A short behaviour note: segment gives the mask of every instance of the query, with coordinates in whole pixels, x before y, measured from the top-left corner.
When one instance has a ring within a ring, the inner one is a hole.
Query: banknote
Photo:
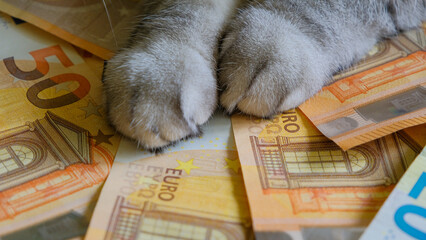
[[[0,10],[12,16],[26,21],[65,40],[98,56],[104,59],[109,59],[118,48],[124,44],[131,31],[131,27],[135,19],[135,15],[138,14],[138,7],[144,1],[134,0],[121,0],[117,1],[105,0],[36,0],[32,1],[22,0],[0,0]]]
[[[366,240],[375,239],[379,240],[392,239],[426,239],[426,147],[422,153],[418,156],[401,179],[372,222],[362,236],[360,240]]]
[[[157,155],[138,149],[134,143],[124,140],[121,143],[109,177],[103,189],[90,224],[86,239],[90,240],[103,239],[213,239],[224,239],[235,240],[252,238],[250,214],[239,162],[231,130],[230,119],[218,113],[214,117],[203,130],[203,136],[196,139],[187,140],[172,147]]]
[[[11,233],[1,236],[0,239],[5,240],[76,240],[82,240],[86,234],[91,217],[93,213],[96,201],[93,201],[88,204],[84,204],[80,207],[76,207],[69,211],[61,215],[45,220]],[[97,200],[97,197],[93,198]]]
[[[367,57],[354,67],[342,73],[335,76],[337,82],[326,87],[319,93],[299,107],[326,137],[331,139],[341,147],[346,150],[356,146],[408,127],[426,123],[426,39],[425,34],[426,24],[423,29],[419,29],[404,33],[392,39],[378,44],[372,49]]]
[[[44,223],[50,226],[53,219],[75,219],[77,209],[85,208],[96,200],[100,188],[110,170],[120,139],[105,119],[106,114],[102,102],[100,71],[91,69],[91,67],[102,68],[102,61],[77,49],[66,42],[31,25],[4,15],[0,15],[0,94],[0,236],[6,236]],[[62,218],[60,216],[74,216]]]
[[[425,136],[416,135],[412,137],[409,132],[401,131],[345,151],[326,137],[297,109],[283,113],[270,120],[263,120],[241,116],[232,116],[232,123],[245,184],[247,191],[253,224],[257,240],[268,239],[300,239],[309,240],[358,239],[406,169],[419,153],[426,142]],[[426,133],[426,125],[421,125],[410,131]]]
[[[78,47],[74,46],[74,48],[77,52],[83,59],[93,73],[100,79],[102,78],[104,67],[104,60],[97,56],[89,52]]]
[[[72,212],[65,214],[27,228],[1,237],[2,240],[54,240],[63,239],[78,238],[82,239],[86,232],[88,226],[88,222],[86,218],[75,212]]]

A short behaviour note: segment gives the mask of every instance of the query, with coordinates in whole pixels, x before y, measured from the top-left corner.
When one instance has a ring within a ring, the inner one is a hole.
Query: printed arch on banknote
[[[153,239],[157,237],[171,239],[244,239],[244,236],[249,236],[251,231],[250,224],[242,224],[238,221],[233,222],[201,217],[194,213],[195,210],[191,209],[177,208],[146,201],[135,203],[119,195],[116,200],[114,209],[109,221],[108,230],[104,240],[115,239]],[[198,215],[203,215],[203,212],[199,212]]]
[[[293,189],[315,187],[361,187],[384,186],[395,184],[402,174],[394,169],[406,169],[410,162],[409,156],[415,155],[421,151],[421,147],[409,138],[401,133],[397,133],[368,144],[361,145],[345,152],[340,149],[337,145],[323,136],[310,136],[306,144],[306,137],[277,137],[273,138],[267,137],[263,138],[254,136],[250,137],[253,151],[258,168],[259,175],[263,189]],[[395,145],[399,148],[388,147]]]
[[[43,147],[36,142],[23,138],[25,139],[19,139],[19,142],[7,142],[2,145],[0,149],[0,176],[8,175],[18,171],[24,171],[29,168],[35,165],[38,165],[41,161],[45,159]]]
[[[1,193],[0,204],[0,220],[12,218],[21,213],[27,211],[56,199],[66,196],[80,190],[101,183],[110,169],[101,168],[98,160],[104,160],[110,168],[112,161],[112,154],[105,149],[92,143],[88,131],[48,111],[43,119],[39,119],[21,126],[0,132],[0,189]],[[43,192],[56,192],[46,197]],[[81,175],[89,176],[82,180]],[[95,162],[94,155],[97,158]]]
[[[423,148],[407,134],[403,132],[398,132],[360,146],[345,152],[340,149],[336,144],[322,135],[318,135],[298,137],[285,137],[251,136],[250,140],[260,182],[264,194],[283,194],[288,195],[294,214],[305,213],[316,213],[349,211],[354,212],[377,211],[385,200],[387,195],[382,193],[390,193],[394,186],[417,155]],[[376,189],[382,194],[376,194],[370,189]]]
[[[394,76],[401,72],[401,69],[395,68],[386,69],[381,69],[377,72],[370,72],[368,70],[385,64],[400,59],[400,66],[406,61],[410,62],[409,66],[405,66],[403,74],[408,75],[420,71],[424,69],[424,60],[421,53],[426,47],[426,37],[423,32],[426,28],[405,32],[392,39],[377,44],[369,53],[365,58],[354,66],[338,74],[333,77],[335,81],[342,80],[325,88],[333,94],[339,101],[343,103],[351,99],[392,81]],[[357,74],[366,74],[360,78]],[[417,56],[416,52],[420,52],[420,56]]]

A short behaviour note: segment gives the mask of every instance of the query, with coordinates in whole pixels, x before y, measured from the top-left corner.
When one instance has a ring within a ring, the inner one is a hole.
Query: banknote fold
[[[396,37],[380,43],[374,47],[366,57],[353,67],[333,77],[338,81],[326,87],[319,93],[299,107],[322,133],[345,150],[382,137],[408,127],[426,123],[426,40],[425,27],[404,33]]]
[[[283,113],[270,120],[264,120],[238,116],[231,117],[244,179],[248,196],[255,234],[258,240],[267,239],[298,239],[311,240],[326,239],[358,239],[410,164],[421,151],[425,144],[426,124],[398,132],[358,146],[345,151],[325,136],[297,109]]]

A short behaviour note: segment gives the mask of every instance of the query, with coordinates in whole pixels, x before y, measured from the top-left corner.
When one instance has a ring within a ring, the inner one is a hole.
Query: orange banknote
[[[426,144],[426,125],[417,126],[411,132],[417,133],[412,136],[409,131],[400,131],[344,152],[340,147],[320,133],[315,127],[299,110],[282,113],[271,120],[262,120],[240,116],[233,116],[232,121],[239,157],[241,161],[244,180],[247,191],[255,233],[258,240],[267,239],[332,239],[331,236],[353,236],[353,239],[358,239],[364,229],[372,219],[404,172]]]
[[[1,14],[0,19],[0,101],[0,232],[1,236],[63,216],[65,222],[77,216],[81,217],[97,197],[98,192],[110,170],[120,139],[106,121],[106,113],[102,103],[101,69],[103,64],[102,60],[79,54],[80,51],[66,42],[31,25]]]
[[[118,48],[124,44],[128,36],[131,32],[131,26],[135,19],[135,15],[139,13],[138,8],[142,3],[142,1],[134,0],[122,0],[118,1],[96,0],[35,0],[31,1],[23,0],[0,0],[0,10],[14,17],[24,20],[69,42],[98,56],[104,59],[109,59]]]
[[[366,58],[352,68],[334,77],[338,82],[326,87],[319,93],[299,107],[325,136],[329,138],[346,150],[358,145],[365,143],[408,127],[426,123],[426,45],[425,28],[404,33],[394,38],[376,45]]]
[[[238,240],[253,239],[251,220],[239,162],[233,138],[230,119],[220,114],[216,114],[203,129],[203,136],[195,139],[186,140],[168,149],[162,154],[157,155],[138,149],[134,143],[124,139],[121,143],[109,177],[103,189],[90,224],[86,239],[90,240],[103,239],[119,239],[123,240],[140,239],[163,239]]]

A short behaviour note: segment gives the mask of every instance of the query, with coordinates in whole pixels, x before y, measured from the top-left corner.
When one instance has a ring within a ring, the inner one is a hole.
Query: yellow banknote
[[[120,138],[108,124],[105,118],[105,110],[102,105],[101,81],[99,68],[102,68],[102,60],[87,56],[81,56],[75,47],[29,24],[17,21],[5,15],[0,15],[0,90],[0,236],[7,235],[22,229],[63,216],[62,220],[75,219],[76,214],[67,215],[74,210],[84,208],[96,198],[100,186],[109,172]],[[93,72],[90,67],[96,68]],[[85,62],[90,59],[91,63]]]
[[[203,137],[185,141],[167,150],[162,154],[156,155],[139,150],[135,144],[123,139],[121,143],[110,175],[103,189],[90,224],[86,239],[187,239],[235,240],[252,238],[251,223],[247,200],[241,173],[240,165],[231,132],[230,120],[218,113],[204,129]]]
[[[409,168],[395,188],[361,238],[362,240],[379,239],[426,239],[426,147],[421,154],[416,159]]]
[[[426,47],[425,28],[403,33],[397,37],[381,43],[376,46],[371,51],[367,57],[354,67],[334,77],[340,81],[322,89],[322,91],[299,107],[325,136],[329,137],[342,148],[346,150],[356,146],[408,127],[421,124],[426,122]]]
[[[344,152],[340,147],[320,133],[315,126],[298,110],[283,113],[270,120],[263,120],[233,115],[232,121],[239,157],[241,161],[244,180],[249,200],[254,229],[258,240],[267,239],[328,239],[340,239],[331,237],[336,235],[359,237],[363,229],[371,220],[406,169],[420,152],[425,142],[425,138],[411,137],[409,133],[401,131]],[[416,127],[415,132],[425,132],[426,125]]]
[[[113,54],[126,40],[131,31],[131,26],[135,20],[135,15],[139,13],[138,8],[144,1],[130,0],[122,0],[118,1],[102,0],[36,0],[32,1],[22,0],[0,0],[0,10],[12,16],[26,21],[65,40],[90,52],[104,59],[109,59]]]

